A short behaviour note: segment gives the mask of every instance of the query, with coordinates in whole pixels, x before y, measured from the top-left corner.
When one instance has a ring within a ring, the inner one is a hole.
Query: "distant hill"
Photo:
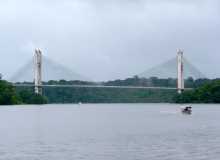
[[[77,80],[86,81],[90,81],[92,80],[88,78],[79,74],[64,66],[55,62],[48,58],[44,56],[43,55],[42,70],[42,80],[44,81],[55,80],[59,80],[63,79],[68,80]],[[27,81],[31,82],[34,80],[33,61],[32,59],[30,62],[29,62],[18,70],[9,80],[9,81],[14,82],[22,82]]]
[[[177,78],[177,62],[176,58],[173,58],[166,62],[154,67],[150,69],[145,71],[137,76],[147,78],[153,77],[164,78]],[[184,59],[184,78],[193,77],[191,78],[197,79],[201,78],[205,78],[206,76],[202,73],[194,66],[187,61],[188,60]]]

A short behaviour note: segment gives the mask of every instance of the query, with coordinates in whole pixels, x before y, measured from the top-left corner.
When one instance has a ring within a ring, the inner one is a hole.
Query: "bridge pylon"
[[[181,94],[184,89],[184,76],[183,72],[184,72],[183,55],[183,51],[179,49],[177,52],[177,89],[179,94]]]
[[[38,94],[42,95],[42,86],[41,88],[42,82],[42,53],[40,49],[35,49],[34,60],[34,87],[35,85],[34,90],[36,94]]]

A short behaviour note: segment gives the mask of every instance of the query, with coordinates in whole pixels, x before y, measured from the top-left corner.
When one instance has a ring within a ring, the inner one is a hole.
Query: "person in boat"
[[[191,112],[192,110],[191,111],[192,107],[190,106],[188,106],[184,108],[183,111],[184,112]]]

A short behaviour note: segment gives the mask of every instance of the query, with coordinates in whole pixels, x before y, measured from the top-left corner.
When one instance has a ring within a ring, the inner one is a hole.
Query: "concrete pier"
[[[178,93],[181,94],[184,89],[184,77],[183,73],[184,71],[183,56],[183,51],[179,49],[177,52],[177,85]]]
[[[35,49],[34,62],[34,81],[35,89],[35,93],[38,94],[42,95],[42,86],[41,88],[42,82],[42,53],[40,49]]]

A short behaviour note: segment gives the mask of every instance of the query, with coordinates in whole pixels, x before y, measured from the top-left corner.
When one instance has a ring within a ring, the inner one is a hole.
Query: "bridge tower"
[[[183,51],[179,49],[177,52],[177,85],[178,93],[181,94],[184,89],[184,77],[183,73],[184,69],[183,60]]]
[[[40,49],[35,49],[34,62],[34,83],[35,87],[34,89],[36,94],[40,94],[41,96],[42,92],[42,88],[41,86],[42,84],[42,53]]]

